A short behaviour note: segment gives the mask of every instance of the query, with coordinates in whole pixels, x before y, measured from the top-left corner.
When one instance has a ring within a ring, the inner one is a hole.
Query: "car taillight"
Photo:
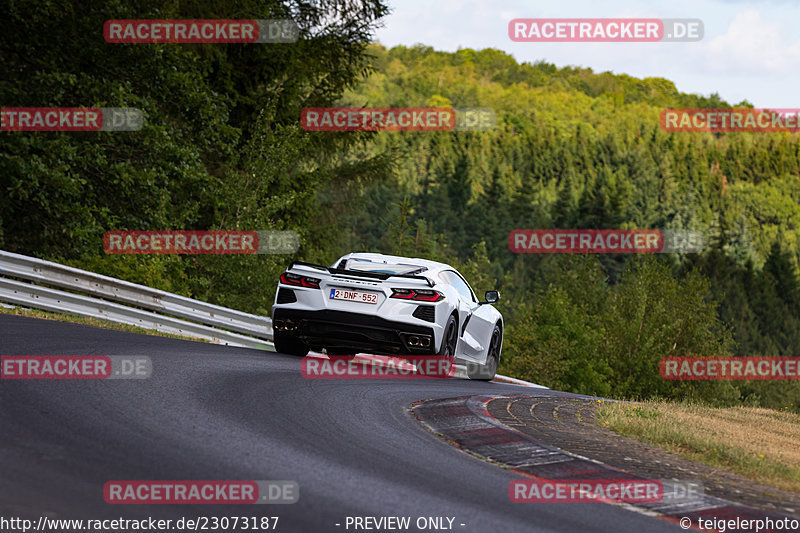
[[[436,302],[444,299],[444,295],[438,291],[423,289],[394,289],[393,287],[391,298],[428,302]]]
[[[299,286],[318,289],[319,287],[320,279],[297,275],[285,271],[280,277],[280,282],[288,285]]]

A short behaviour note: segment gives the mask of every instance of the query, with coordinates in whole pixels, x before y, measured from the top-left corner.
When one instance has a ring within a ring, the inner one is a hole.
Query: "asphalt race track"
[[[682,531],[678,526],[612,505],[596,503],[514,504],[508,498],[508,485],[517,476],[462,452],[426,430],[407,410],[414,401],[477,394],[524,392],[533,395],[561,394],[546,390],[458,380],[306,380],[300,374],[300,360],[292,356],[105,330],[78,325],[0,314],[0,355],[147,355],[153,362],[153,376],[145,380],[0,380],[0,515],[36,519],[42,515],[54,518],[170,518],[208,516],[279,516],[278,532],[332,532],[357,531],[344,528],[347,516],[410,516],[412,524],[419,517],[454,517],[454,532],[551,531],[569,533]],[[104,502],[103,487],[108,480],[292,480],[300,483],[300,501],[290,505],[114,505]]]

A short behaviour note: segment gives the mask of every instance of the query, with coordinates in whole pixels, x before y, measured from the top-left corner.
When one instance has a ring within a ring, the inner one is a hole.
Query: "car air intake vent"
[[[415,310],[412,315],[417,318],[430,322],[435,322],[435,307],[431,306],[419,305]]]
[[[280,304],[293,303],[297,301],[294,291],[289,289],[284,288],[280,288],[278,292],[276,303]]]

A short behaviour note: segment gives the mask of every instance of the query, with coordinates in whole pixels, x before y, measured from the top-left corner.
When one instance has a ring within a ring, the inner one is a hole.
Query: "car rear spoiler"
[[[431,288],[436,284],[425,276],[406,274],[398,274],[382,273],[358,271],[337,268],[299,261],[293,261],[287,269],[291,269],[295,266],[304,266],[317,269],[324,270],[332,274],[351,277],[363,277],[384,280],[395,277],[402,278],[406,278],[424,280]]]

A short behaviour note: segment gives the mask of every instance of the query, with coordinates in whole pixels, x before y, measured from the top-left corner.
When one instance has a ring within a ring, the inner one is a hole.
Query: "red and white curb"
[[[487,404],[494,399],[527,397],[518,393],[517,395],[469,396],[447,399],[435,399],[415,403],[411,409],[412,414],[430,430],[462,450],[490,461],[528,479],[568,482],[572,480],[595,479],[642,480],[643,478],[594,460],[537,442],[531,437],[502,423],[489,412]],[[718,498],[695,493],[676,499],[664,497],[661,501],[653,503],[613,503],[630,510],[676,523],[682,518],[689,518],[692,524],[698,524],[698,519],[714,519],[767,520],[777,521],[792,517],[735,504]],[[675,486],[676,480],[662,480],[665,495]],[[750,531],[730,529],[728,531]]]

